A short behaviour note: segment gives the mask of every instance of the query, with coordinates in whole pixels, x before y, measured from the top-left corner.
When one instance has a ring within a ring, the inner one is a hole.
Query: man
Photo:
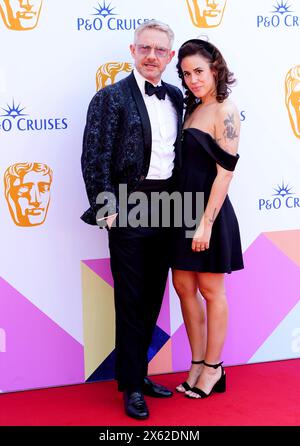
[[[18,163],[7,168],[4,175],[5,195],[11,216],[15,224],[19,226],[26,227],[35,226],[43,224],[46,218],[50,200],[50,189],[52,181],[53,173],[50,167],[42,163]]]
[[[134,43],[129,47],[136,67],[128,77],[99,91],[92,100],[88,112],[83,144],[82,165],[83,175],[91,207],[83,214],[82,219],[89,224],[96,224],[96,216],[100,206],[96,202],[97,195],[101,192],[107,193],[107,201],[108,217],[106,221],[108,229],[112,273],[114,281],[116,320],[116,375],[119,390],[124,392],[125,411],[129,416],[139,419],[145,419],[150,415],[143,395],[158,397],[169,397],[173,393],[164,387],[154,383],[147,378],[147,354],[161,306],[169,268],[168,258],[169,252],[170,228],[158,227],[114,227],[113,222],[116,217],[116,210],[111,199],[112,194],[118,198],[118,186],[126,184],[129,194],[134,191],[142,191],[149,197],[152,192],[171,191],[173,179],[180,164],[180,142],[183,102],[181,93],[179,89],[161,81],[161,75],[174,56],[174,51],[171,50],[174,37],[172,30],[165,24],[152,20],[141,25],[135,30]],[[104,224],[99,217],[98,225]],[[150,205],[147,210],[150,214]]]
[[[42,0],[0,0],[0,13],[7,28],[14,30],[30,30],[34,29],[37,25],[42,5]]]

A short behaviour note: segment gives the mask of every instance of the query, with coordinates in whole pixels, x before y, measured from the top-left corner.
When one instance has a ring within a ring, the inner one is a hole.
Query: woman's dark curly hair
[[[183,73],[181,67],[182,61],[185,57],[198,54],[205,58],[210,64],[210,66],[215,76],[216,84],[216,98],[219,103],[223,102],[229,95],[231,91],[229,85],[232,85],[235,81],[233,74],[229,70],[225,61],[221,53],[214,45],[207,41],[199,39],[191,39],[183,44],[180,48],[178,54],[178,59],[177,68],[179,76],[182,80],[182,84],[186,90],[185,97],[185,101],[187,114],[190,114],[199,103],[199,98],[196,98],[192,92],[188,88],[185,82]]]

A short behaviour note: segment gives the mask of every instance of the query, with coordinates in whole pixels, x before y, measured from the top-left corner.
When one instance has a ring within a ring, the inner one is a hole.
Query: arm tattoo
[[[226,140],[228,139],[232,141],[239,136],[238,135],[238,134],[235,127],[234,118],[234,114],[228,114],[227,118],[224,121],[224,123],[225,129],[223,133],[225,141]]]
[[[209,217],[208,219],[211,224],[213,224],[215,220],[215,215],[217,210],[215,207],[212,218]]]

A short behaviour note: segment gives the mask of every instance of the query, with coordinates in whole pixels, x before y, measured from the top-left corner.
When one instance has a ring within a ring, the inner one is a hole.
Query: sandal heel
[[[210,367],[216,369],[221,366],[221,376],[219,379],[212,388],[210,392],[208,394],[206,393],[201,389],[197,387],[194,387],[190,390],[194,393],[200,396],[200,399],[206,398],[212,395],[213,392],[220,393],[224,393],[226,390],[226,375],[222,366],[223,361],[217,364],[209,364],[204,361],[205,362],[203,362],[205,366]],[[187,394],[185,396],[192,399],[199,399],[195,397]]]
[[[219,380],[215,385],[212,390],[217,393],[224,393],[226,390],[226,375],[224,374],[222,374],[221,378]],[[223,370],[222,371],[223,373]]]

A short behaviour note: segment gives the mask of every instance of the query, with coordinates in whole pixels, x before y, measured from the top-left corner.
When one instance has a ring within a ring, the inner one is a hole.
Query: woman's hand
[[[196,252],[204,251],[208,249],[209,249],[210,240],[211,236],[212,229],[212,225],[204,222],[204,218],[202,218],[200,222],[200,224],[195,233],[193,238],[192,245],[192,250]]]

